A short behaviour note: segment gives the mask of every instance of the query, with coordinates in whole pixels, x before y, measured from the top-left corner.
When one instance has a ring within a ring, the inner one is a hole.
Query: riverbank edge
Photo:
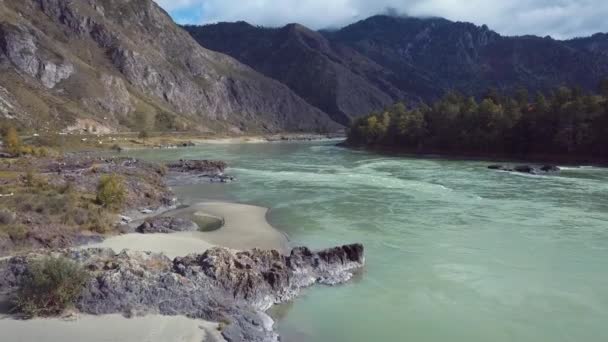
[[[72,313],[71,316],[41,319],[35,319],[36,327],[41,325],[45,327],[44,329],[65,329],[70,326],[77,330],[80,328],[76,325],[69,325],[69,323],[78,323],[79,316],[86,321],[98,322],[103,325],[109,319],[107,315],[100,316],[84,314]],[[217,331],[219,331],[219,326],[213,322],[200,319],[201,324],[188,332],[183,332],[189,335],[200,337],[201,333],[206,336],[212,336],[210,340],[204,338],[204,341],[226,341],[222,336],[221,340],[217,338]],[[25,329],[32,333],[37,333],[44,334],[44,332],[30,330],[33,326],[19,324],[23,321],[15,319],[12,315],[0,315],[0,319],[4,320],[6,329],[3,331],[18,339],[24,336],[17,330]],[[130,214],[138,220],[143,220],[147,218],[166,215],[179,208],[176,204],[180,201],[177,199],[173,206],[160,207],[152,213],[146,214],[135,211]],[[259,218],[274,231],[276,235],[283,239],[286,246],[289,248],[288,238],[286,233],[271,225],[267,219],[270,209],[268,208],[249,205],[245,205],[259,209],[261,214]],[[167,320],[163,320],[164,316],[149,320],[157,323],[149,323],[146,329],[160,329],[161,336],[166,336],[167,331],[156,325],[160,322],[164,324],[170,321],[172,316],[167,316]],[[258,312],[266,323],[267,327],[267,331],[273,331],[274,321],[263,310]],[[134,335],[136,332],[129,327],[131,320],[125,319],[117,323],[115,322],[112,324],[118,324],[119,329],[125,329]],[[83,246],[73,246],[69,249],[79,248],[95,248],[96,246],[87,245]],[[213,203],[229,207],[236,203],[228,202],[220,203],[214,202]],[[201,211],[215,215],[217,214],[211,210],[203,210]],[[69,342],[73,340],[66,336],[66,339],[61,339],[62,342],[66,341]],[[136,234],[124,233],[116,236],[117,237]],[[143,249],[137,248],[128,248],[132,251],[140,251]],[[171,234],[164,234],[162,238],[170,238]],[[235,254],[243,249],[232,249]],[[103,336],[97,336],[103,341],[108,340]],[[5,261],[12,257],[1,258],[0,261]],[[209,250],[216,246],[208,245]],[[148,337],[146,340],[157,341]],[[205,252],[204,250],[200,250],[197,254]],[[119,253],[122,251],[114,250],[115,253]],[[106,236],[106,240],[112,236]],[[11,332],[10,329],[16,329]],[[143,250],[148,251],[145,247]],[[227,217],[223,216],[224,220]],[[253,248],[256,246],[249,246]],[[170,186],[169,189],[173,190]],[[25,334],[25,330],[22,332]]]

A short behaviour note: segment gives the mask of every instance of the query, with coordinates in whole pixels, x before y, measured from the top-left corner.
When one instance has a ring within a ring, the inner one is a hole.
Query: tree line
[[[560,87],[546,94],[538,93],[531,96],[527,90],[521,88],[510,94],[502,94],[492,88],[480,99],[455,92],[449,93],[431,105],[424,104],[409,108],[404,103],[398,103],[380,112],[373,113],[355,121],[349,130],[347,143],[352,146],[362,146],[397,149],[413,152],[438,152],[454,154],[485,154],[524,156],[538,155],[551,156],[569,156],[603,158],[608,158],[608,80],[601,82],[598,93],[587,93],[577,87]]]

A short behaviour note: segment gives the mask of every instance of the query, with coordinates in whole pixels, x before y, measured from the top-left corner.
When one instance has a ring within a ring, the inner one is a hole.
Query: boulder
[[[534,174],[536,173],[536,169],[533,167],[529,165],[518,165],[513,168],[513,171],[521,173],[525,173]]]
[[[512,172],[524,173],[529,174],[538,174],[555,172],[559,172],[560,168],[554,165],[533,166],[531,165],[520,165],[512,166],[506,165],[497,164],[488,166],[488,169],[501,171]]]
[[[558,172],[561,170],[558,166],[552,165],[543,165],[540,169],[541,171],[546,172]]]
[[[147,234],[162,233],[166,234],[171,233],[187,231],[195,231],[199,229],[197,224],[189,220],[181,218],[171,217],[156,217],[147,220],[136,229],[137,233]]]
[[[167,168],[171,171],[181,172],[194,173],[198,174],[202,176],[213,176],[222,175],[228,165],[222,161],[200,160],[181,160],[174,163],[167,164]]]

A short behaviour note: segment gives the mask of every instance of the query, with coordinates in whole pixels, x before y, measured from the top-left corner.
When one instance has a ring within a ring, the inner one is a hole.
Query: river
[[[209,145],[173,150],[131,151],[130,155],[152,160],[174,160],[182,158],[224,159],[232,166],[228,171],[240,180],[231,184],[210,184],[176,188],[177,195],[189,203],[212,198],[271,207],[268,219],[273,225],[288,234],[293,244],[320,248],[360,241],[366,246],[367,266],[351,283],[337,288],[315,287],[293,302],[275,308],[273,312],[285,342],[455,341],[472,342],[606,341],[608,316],[608,169],[587,167],[566,169],[558,174],[547,176],[524,175],[487,170],[488,162],[390,157],[335,147],[331,142]]]

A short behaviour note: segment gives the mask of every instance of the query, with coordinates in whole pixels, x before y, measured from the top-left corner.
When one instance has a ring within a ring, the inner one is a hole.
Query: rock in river
[[[524,173],[531,174],[540,174],[554,172],[559,172],[560,168],[554,165],[544,165],[540,166],[524,165],[508,166],[510,165],[489,165],[488,169],[501,171],[512,172]]]

